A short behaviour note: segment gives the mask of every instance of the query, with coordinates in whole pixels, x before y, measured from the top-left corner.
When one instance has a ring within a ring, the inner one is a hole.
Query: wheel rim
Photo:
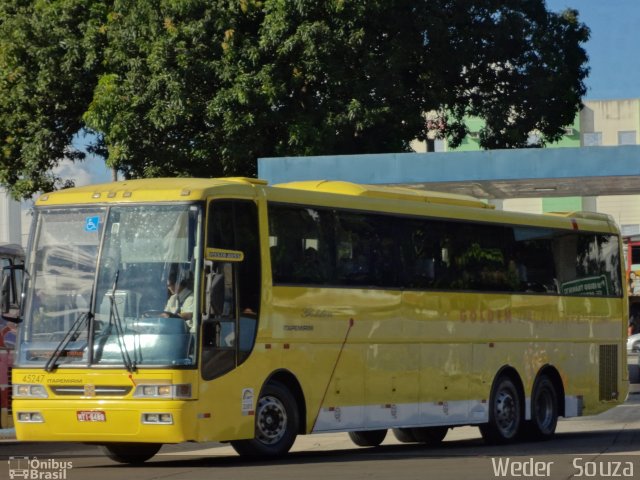
[[[536,399],[535,406],[535,413],[536,419],[539,429],[543,432],[549,431],[553,428],[555,413],[554,399],[549,389],[543,388],[539,393]]]
[[[265,396],[260,399],[257,411],[257,433],[256,438],[261,442],[268,445],[274,444],[281,440],[286,433],[287,425],[287,415],[286,410],[283,404],[278,398],[271,396]]]
[[[517,431],[519,420],[519,411],[516,397],[514,392],[510,389],[500,389],[496,397],[494,413],[496,425],[504,438],[511,438]]]

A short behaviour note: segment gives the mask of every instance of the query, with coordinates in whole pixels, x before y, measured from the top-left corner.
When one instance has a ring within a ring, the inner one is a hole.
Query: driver
[[[187,279],[182,279],[178,282],[177,274],[173,272],[169,274],[167,281],[167,287],[171,294],[164,309],[165,313],[162,315],[169,318],[170,316],[183,318],[189,324],[193,317],[194,301],[193,292],[189,287],[189,283]]]

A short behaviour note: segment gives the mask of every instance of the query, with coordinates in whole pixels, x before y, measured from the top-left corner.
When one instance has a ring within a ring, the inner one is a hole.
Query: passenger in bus
[[[171,294],[164,309],[163,317],[168,317],[173,316],[183,318],[189,326],[193,317],[194,301],[193,293],[190,287],[190,283],[188,279],[178,279],[177,273],[171,272],[168,277],[167,282],[167,288]]]
[[[324,271],[324,269],[317,250],[312,247],[308,247],[304,252],[303,258],[299,259],[294,270],[294,275],[297,281],[315,283],[322,283],[326,277]]]
[[[640,304],[632,304],[630,307],[629,316],[628,331],[628,335],[630,336],[635,334],[640,333]]]
[[[636,273],[632,271],[629,275],[628,290],[628,294],[634,296],[640,295],[640,279],[638,279]]]

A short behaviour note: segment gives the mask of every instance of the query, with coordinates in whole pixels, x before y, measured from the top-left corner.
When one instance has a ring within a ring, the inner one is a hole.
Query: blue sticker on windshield
[[[85,220],[85,225],[84,230],[87,232],[97,232],[100,220],[100,216],[94,216],[92,217],[87,217]]]

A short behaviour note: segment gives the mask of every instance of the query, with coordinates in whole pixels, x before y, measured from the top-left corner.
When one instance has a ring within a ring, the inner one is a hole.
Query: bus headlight
[[[12,394],[13,398],[48,398],[48,394],[44,385],[36,384],[14,384],[12,387]]]
[[[191,398],[192,394],[191,384],[167,384],[163,385],[141,384],[142,385],[137,385],[133,396],[139,398],[150,398],[173,399],[186,399]]]

